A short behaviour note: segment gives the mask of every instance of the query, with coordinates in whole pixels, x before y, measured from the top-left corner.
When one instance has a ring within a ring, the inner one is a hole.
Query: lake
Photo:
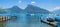
[[[41,22],[40,23],[40,19],[41,15],[37,14],[30,16],[32,15],[26,14],[19,14],[15,15],[15,16],[19,17],[18,18],[10,20],[4,22],[0,22],[0,27],[53,27],[49,25]],[[45,20],[47,16],[48,15],[44,15],[45,16],[41,16],[43,17],[41,18]],[[11,14],[13,17],[14,15],[15,14]],[[5,15],[4,13],[3,15]],[[8,16],[10,16],[9,14]]]

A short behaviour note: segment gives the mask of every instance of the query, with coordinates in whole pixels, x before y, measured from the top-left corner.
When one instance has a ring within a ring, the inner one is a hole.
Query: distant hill
[[[28,13],[35,13],[46,14],[51,13],[49,11],[42,8],[36,7],[38,6],[29,5],[25,8],[25,12]]]

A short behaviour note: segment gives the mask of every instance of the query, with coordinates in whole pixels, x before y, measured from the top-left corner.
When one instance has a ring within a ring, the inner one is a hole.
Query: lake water
[[[0,22],[0,27],[53,27],[49,25],[44,23],[40,22],[40,15],[32,15],[32,16],[24,14],[19,14],[15,15],[19,17],[18,18],[6,21],[7,22]],[[47,19],[45,17],[47,16],[42,16],[42,19]]]

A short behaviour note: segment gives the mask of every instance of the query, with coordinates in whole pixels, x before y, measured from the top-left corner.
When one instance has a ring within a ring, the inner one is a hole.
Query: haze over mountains
[[[36,6],[33,6],[33,5],[29,5],[26,7],[24,11],[23,9],[19,8],[18,6],[14,6],[12,8],[8,8],[8,9],[3,9],[3,12],[6,13],[7,12],[7,13],[31,13],[31,14],[40,13],[40,14],[49,14],[50,13],[49,11],[42,8],[40,8]],[[5,12],[5,11],[7,11]]]
[[[60,14],[60,9],[58,10],[53,11],[53,13],[58,14]]]

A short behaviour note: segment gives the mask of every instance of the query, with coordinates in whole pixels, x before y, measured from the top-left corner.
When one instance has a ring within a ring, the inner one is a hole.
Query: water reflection
[[[4,27],[6,25],[6,21],[2,22],[0,22],[0,27]]]
[[[28,14],[29,15],[23,14],[17,14],[19,15],[15,15],[19,17],[18,18],[13,20],[13,19],[5,22],[0,22],[1,23],[0,26],[1,27],[53,27],[51,26],[40,22],[39,14],[38,16],[36,15],[32,16]]]

